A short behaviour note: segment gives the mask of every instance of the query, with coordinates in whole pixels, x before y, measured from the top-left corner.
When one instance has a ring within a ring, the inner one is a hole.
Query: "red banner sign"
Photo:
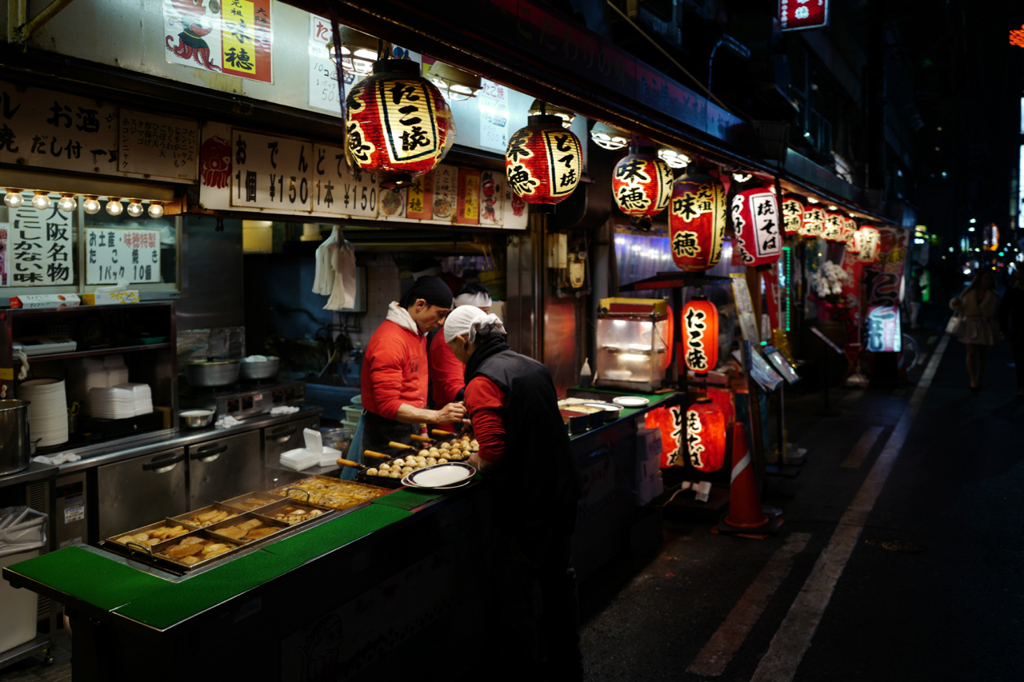
[[[783,31],[811,29],[824,27],[828,24],[829,12],[829,0],[780,0],[779,9],[779,17]]]

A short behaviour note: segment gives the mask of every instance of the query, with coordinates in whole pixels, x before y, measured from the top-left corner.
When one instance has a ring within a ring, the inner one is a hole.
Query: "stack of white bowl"
[[[69,440],[68,419],[65,385],[64,379],[44,378],[29,380],[21,383],[18,389],[18,397],[30,402],[28,413],[30,428],[30,439],[37,442],[37,446],[41,448],[62,444]]]
[[[95,387],[90,389],[88,403],[91,416],[95,418],[108,419],[122,419],[152,413],[153,409],[151,390],[147,384],[138,384],[124,383],[108,388]]]

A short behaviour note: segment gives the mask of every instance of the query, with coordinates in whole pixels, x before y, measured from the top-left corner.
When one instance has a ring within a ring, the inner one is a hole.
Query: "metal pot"
[[[267,361],[248,362],[244,361],[240,362],[240,379],[249,381],[273,379],[277,376],[280,364],[280,358],[272,356],[267,356]]]
[[[0,476],[15,473],[30,467],[30,453],[31,449],[29,431],[28,411],[29,401],[13,399],[0,400],[0,433],[5,434],[0,440]]]
[[[240,368],[239,360],[209,360],[184,364],[185,374],[191,387],[218,387],[233,384],[238,380]]]

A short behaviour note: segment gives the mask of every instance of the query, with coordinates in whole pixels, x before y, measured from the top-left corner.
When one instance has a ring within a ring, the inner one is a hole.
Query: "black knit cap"
[[[416,280],[413,285],[400,300],[399,305],[407,309],[415,304],[417,299],[424,299],[428,304],[448,309],[452,307],[453,299],[452,292],[446,283],[436,276],[423,276]]]

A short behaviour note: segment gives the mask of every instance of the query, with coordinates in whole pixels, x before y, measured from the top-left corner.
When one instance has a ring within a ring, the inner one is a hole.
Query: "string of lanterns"
[[[145,212],[152,218],[160,218],[165,214],[164,202],[150,199],[148,209],[143,205],[145,200],[134,198],[128,199],[127,209],[122,203],[122,197],[107,196],[106,211],[110,216],[117,216],[125,212],[132,217],[141,217]],[[37,210],[42,211],[50,209],[54,204],[49,192],[42,190],[32,190],[33,195],[30,201],[31,206]],[[24,190],[7,187],[3,202],[8,208],[15,209],[22,207],[25,203]],[[75,211],[78,205],[78,195],[70,193],[62,193],[56,202],[57,210],[68,213]],[[102,208],[99,195],[81,195],[83,212],[91,215],[99,212]]]

